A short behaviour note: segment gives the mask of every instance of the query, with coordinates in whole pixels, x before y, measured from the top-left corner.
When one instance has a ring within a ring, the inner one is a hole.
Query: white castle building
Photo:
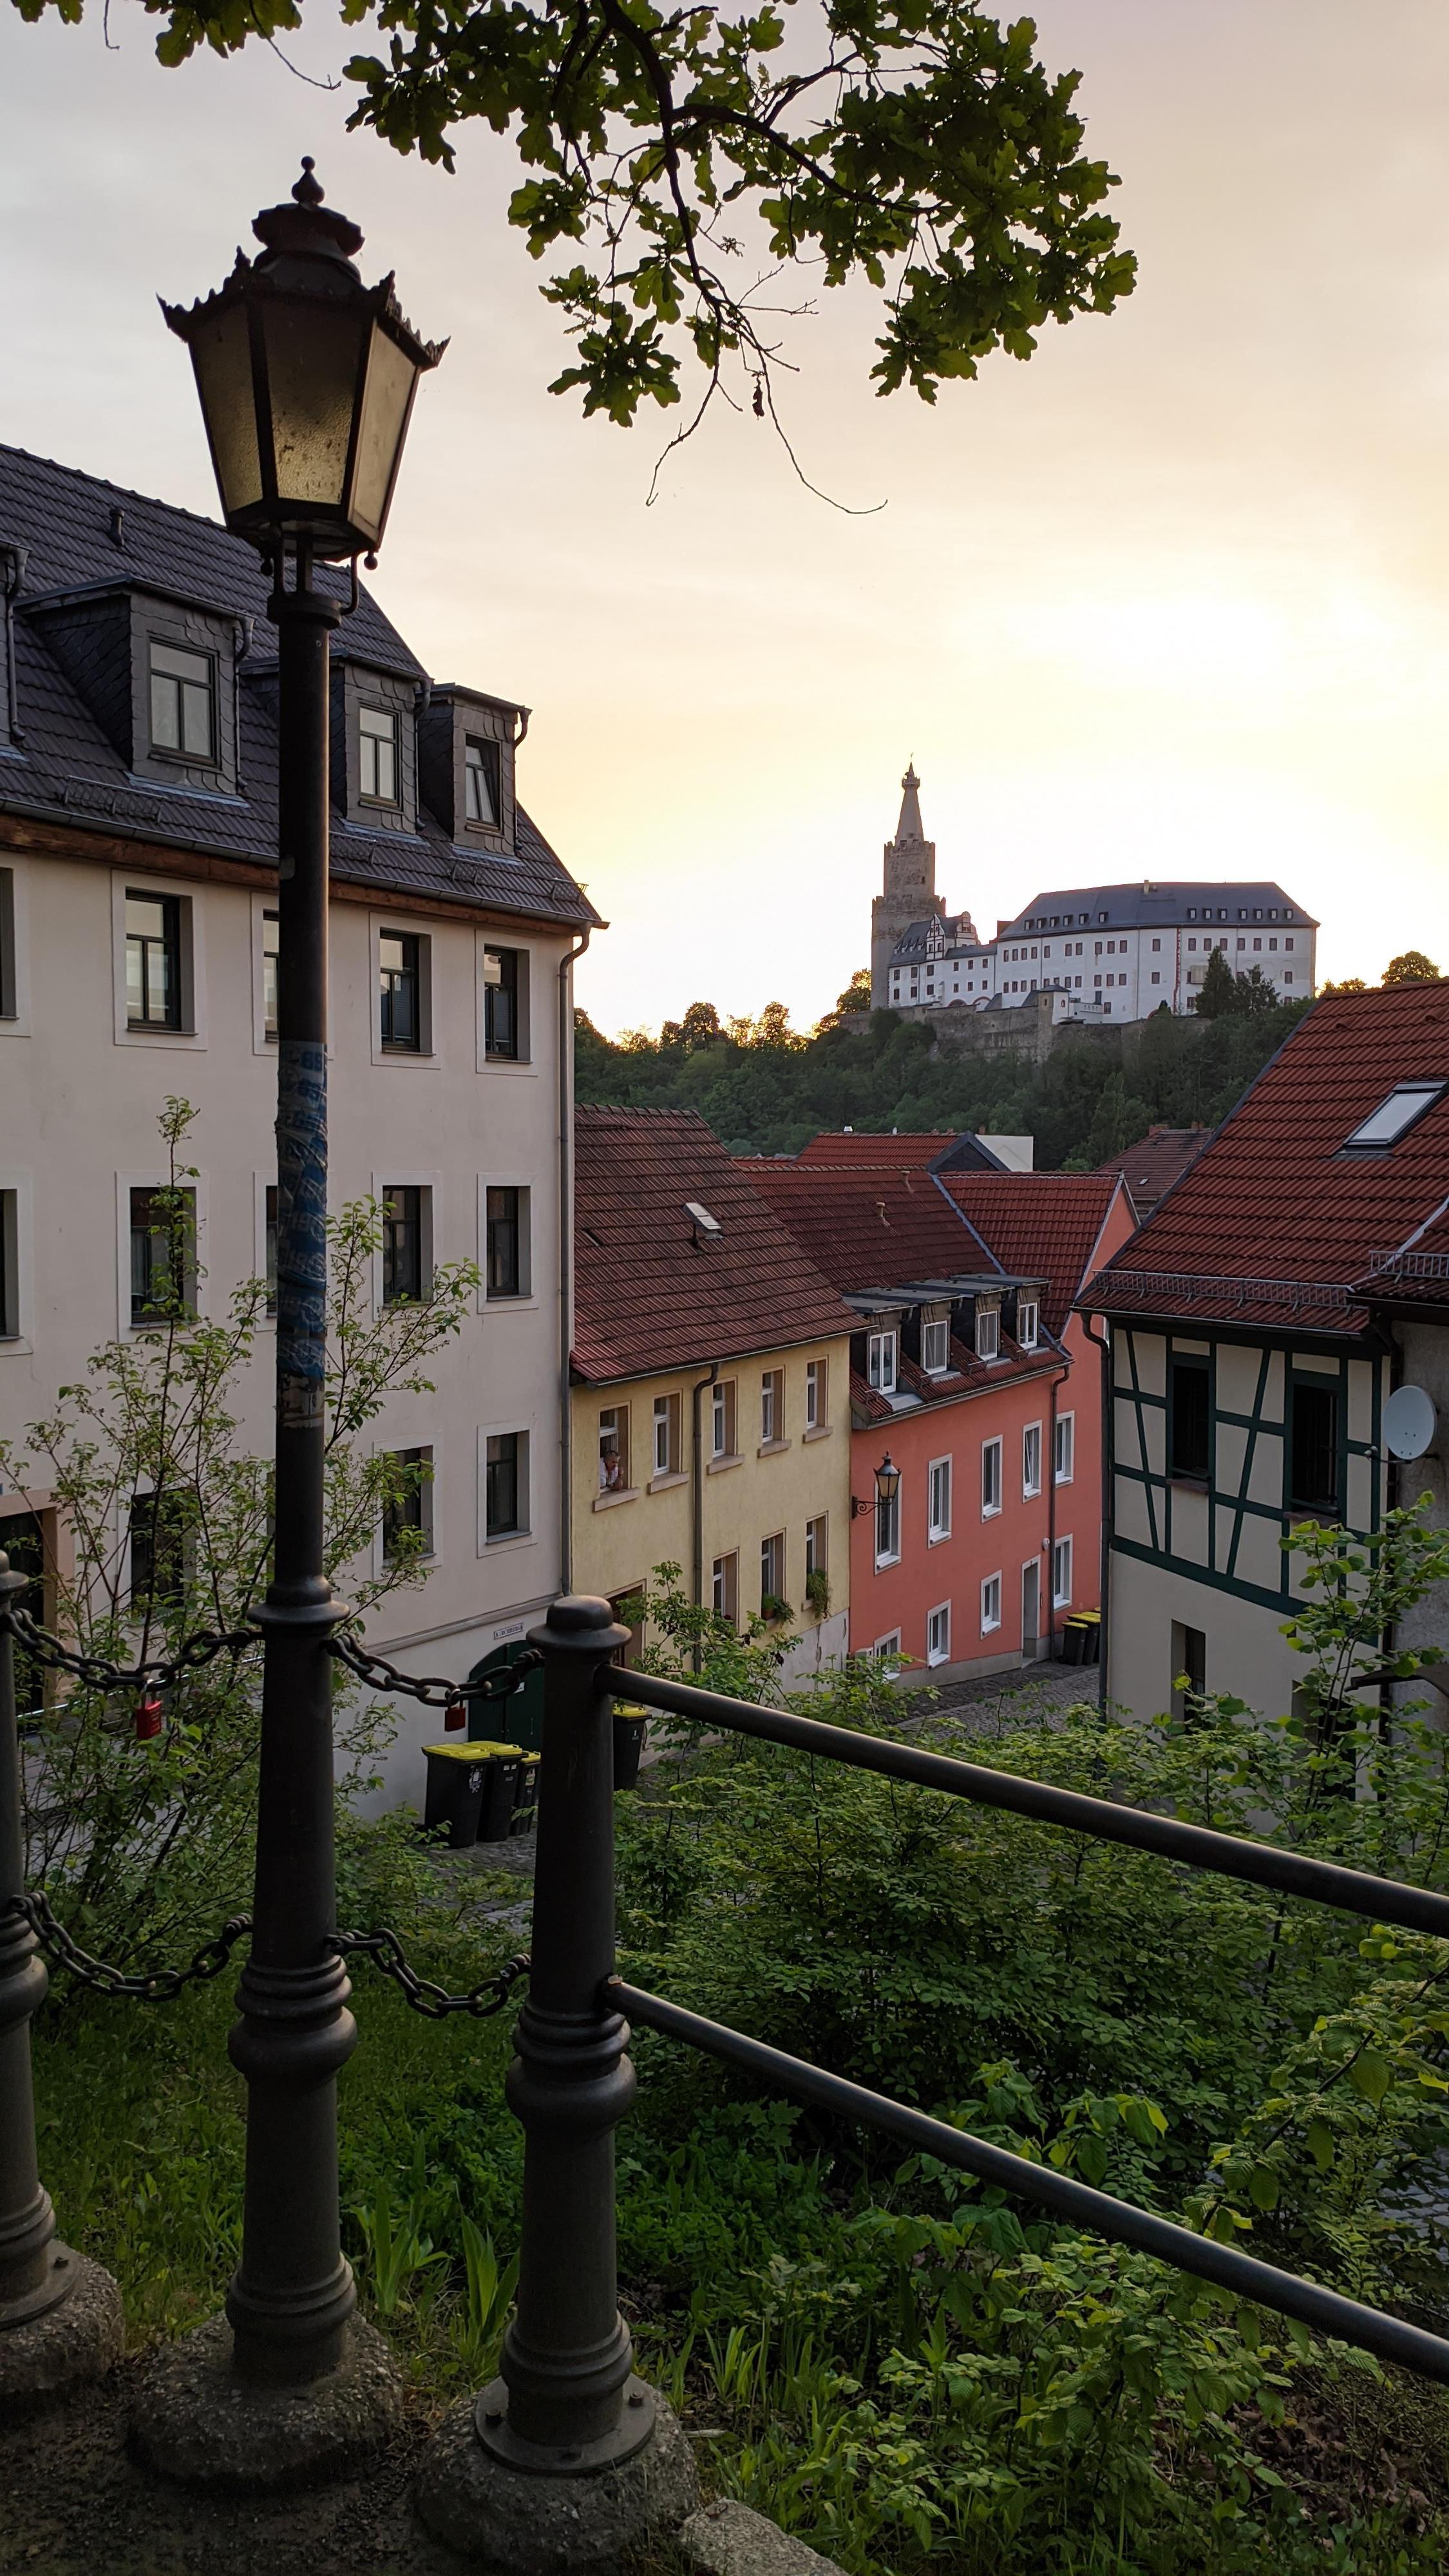
[[[883,893],[872,905],[871,1007],[1017,1008],[1045,990],[1053,995],[1053,1018],[1137,1020],[1166,1004],[1175,1014],[1192,1012],[1214,948],[1236,975],[1258,968],[1285,1002],[1313,995],[1317,922],[1272,882],[1143,881],[1041,893],[1013,919],[997,922],[995,936],[982,939],[968,913],[949,916],[935,886],[935,845],[923,837],[917,775],[908,767],[896,839],[885,844]]]

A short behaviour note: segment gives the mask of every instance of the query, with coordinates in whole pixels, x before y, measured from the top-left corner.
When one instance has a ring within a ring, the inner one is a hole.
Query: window
[[[717,1382],[712,1391],[711,1408],[711,1454],[716,1461],[735,1455],[735,1381]]]
[[[386,1185],[381,1193],[382,1267],[382,1301],[385,1306],[422,1302],[426,1292],[425,1222],[431,1193],[416,1185]]]
[[[0,1190],[0,1340],[19,1338],[20,1331],[18,1190],[10,1188]]]
[[[383,930],[379,940],[380,1036],[384,1051],[418,1053],[423,1049],[422,1001],[423,941],[419,935]]]
[[[613,1494],[629,1490],[629,1412],[626,1405],[601,1409],[598,1420],[598,1486],[600,1494]]]
[[[1055,1542],[1052,1553],[1052,1587],[1053,1607],[1060,1608],[1070,1604],[1072,1591],[1072,1538],[1068,1536]]]
[[[126,979],[127,1018],[129,1027],[181,1028],[181,898],[127,890],[125,898]]]
[[[0,867],[0,1019],[14,1019],[19,1015],[14,870]]]
[[[1323,1514],[1335,1514],[1339,1507],[1339,1393],[1334,1383],[1294,1376],[1291,1392],[1290,1506]]]
[[[183,1504],[180,1495],[150,1494],[132,1498],[129,1520],[130,1566],[130,1607],[145,1617],[161,1606],[175,1603],[183,1593],[186,1576],[186,1533]]]
[[[936,1543],[950,1536],[951,1524],[952,1461],[948,1456],[931,1463],[928,1472],[928,1542]]]
[[[523,1430],[487,1435],[485,1454],[485,1538],[486,1542],[526,1533],[528,1526],[527,1458],[528,1436]]]
[[[429,1556],[433,1553],[432,1478],[433,1453],[430,1447],[412,1447],[389,1454],[397,1479],[384,1508],[382,1532],[384,1560],[391,1563],[405,1557]],[[418,1533],[415,1541],[409,1533]]]
[[[488,1300],[525,1297],[530,1292],[528,1230],[529,1191],[516,1185],[487,1185],[485,1196],[485,1281]]]
[[[1151,944],[1153,953],[1160,953],[1161,949],[1161,941],[1160,937],[1153,937]]]
[[[501,818],[500,769],[499,747],[494,741],[469,737],[465,742],[464,769],[465,801],[465,819],[469,824],[497,827]]]
[[[264,1275],[266,1287],[266,1314],[275,1317],[277,1310],[278,1208],[278,1184],[265,1185],[264,1198]]]
[[[732,1626],[738,1625],[738,1556],[736,1551],[713,1559],[711,1582],[711,1607],[716,1616],[725,1620]]]
[[[1181,1721],[1194,1714],[1188,1703],[1202,1700],[1206,1694],[1206,1633],[1183,1623],[1173,1622],[1171,1632],[1171,1666],[1170,1683],[1173,1715]]]
[[[875,1554],[877,1567],[899,1561],[901,1553],[901,1485],[899,1480],[888,1497],[877,1490],[875,1502],[876,1541]]]
[[[484,953],[485,1053],[487,1057],[515,1061],[520,1060],[520,958],[518,950],[487,948]]]
[[[937,1665],[948,1661],[950,1656],[950,1606],[948,1602],[928,1612],[927,1627],[927,1661],[929,1665]]]
[[[989,1362],[998,1359],[1000,1348],[1000,1314],[998,1305],[978,1303],[975,1320],[975,1348],[978,1359]]]
[[[1002,1440],[998,1437],[981,1444],[981,1509],[983,1518],[995,1515],[1002,1509]]]
[[[775,1533],[763,1539],[760,1547],[761,1613],[766,1618],[779,1616],[789,1611],[785,1596],[785,1539],[783,1533]]]
[[[1039,1302],[1034,1298],[1021,1297],[1018,1302],[1018,1324],[1017,1339],[1023,1348],[1028,1350],[1036,1348],[1039,1332]]]
[[[807,1521],[805,1528],[805,1575],[808,1589],[812,1578],[825,1576],[828,1572],[828,1515],[821,1515]]]
[[[682,1408],[680,1395],[674,1394],[654,1399],[653,1407],[652,1472],[656,1479],[680,1473]]]
[[[1294,949],[1295,942],[1293,936],[1286,936],[1283,943],[1285,952],[1291,953]]]
[[[278,998],[279,915],[274,911],[266,909],[263,913],[261,938],[264,1036],[274,1041],[278,1034]]]
[[[1023,1433],[1022,1466],[1022,1498],[1030,1498],[1040,1494],[1042,1487],[1042,1427],[1039,1422],[1025,1427]]]
[[[1058,1485],[1073,1482],[1074,1470],[1074,1414],[1058,1415],[1054,1428],[1054,1480]]]
[[[778,1369],[762,1373],[761,1382],[761,1446],[768,1446],[784,1442],[784,1371]]]
[[[825,1428],[828,1421],[828,1360],[820,1359],[807,1362],[805,1378],[805,1426],[807,1433]]]
[[[980,1627],[983,1635],[1000,1628],[1001,1622],[1001,1575],[997,1573],[983,1580],[981,1587]]]
[[[1211,1417],[1209,1366],[1206,1359],[1173,1357],[1169,1366],[1168,1415],[1169,1473],[1172,1478],[1205,1483],[1210,1473]]]
[[[949,1364],[949,1317],[926,1322],[922,1328],[922,1368],[928,1375],[945,1373]]]
[[[901,1633],[898,1629],[875,1641],[869,1652],[876,1661],[892,1673],[899,1664],[902,1654]]]
[[[150,646],[150,747],[155,752],[210,764],[215,761],[215,665],[210,655],[187,650],[153,639]]]
[[[885,1394],[894,1393],[896,1386],[897,1356],[897,1336],[895,1331],[870,1333],[867,1338],[867,1377],[870,1385]]]
[[[396,713],[364,705],[359,710],[359,793],[363,801],[395,807],[398,803],[398,734]]]
[[[1161,980],[1160,972],[1154,970],[1151,974],[1150,980],[1153,985],[1159,984]]]
[[[1344,1151],[1369,1151],[1385,1148],[1396,1142],[1414,1126],[1441,1097],[1447,1087],[1442,1080],[1397,1085],[1378,1108],[1345,1139]]]
[[[195,1193],[189,1189],[131,1188],[129,1208],[130,1252],[130,1319],[133,1326],[152,1327],[172,1319],[189,1319],[193,1311],[195,1276]]]

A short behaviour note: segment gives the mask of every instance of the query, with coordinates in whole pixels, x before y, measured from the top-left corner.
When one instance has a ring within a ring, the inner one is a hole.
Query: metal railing
[[[1156,1295],[1198,1299],[1205,1303],[1246,1305],[1287,1304],[1298,1312],[1320,1309],[1345,1310],[1362,1302],[1362,1289],[1339,1282],[1273,1278],[1201,1272],[1136,1270],[1113,1266],[1099,1274],[1090,1284],[1080,1303],[1099,1302],[1108,1309],[1121,1292],[1149,1300]]]

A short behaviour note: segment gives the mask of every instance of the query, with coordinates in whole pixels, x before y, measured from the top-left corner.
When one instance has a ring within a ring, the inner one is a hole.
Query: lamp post
[[[362,233],[330,207],[306,160],[290,202],[260,212],[253,227],[264,249],[190,310],[162,306],[167,323],[189,346],[226,524],[269,561],[279,650],[277,1262],[275,1528],[272,1584],[256,1617],[264,1645],[253,1935],[229,2051],[249,2086],[242,2255],[220,2319],[162,2357],[136,2415],[136,2437],[154,2465],[193,2482],[278,2483],[331,2472],[384,2427],[398,2400],[383,2346],[354,2316],[355,2287],[340,2245],[335,2080],[355,2041],[347,1977],[329,1942],[335,1926],[331,1637],[344,1613],[324,1573],[324,1493],[327,1152],[326,1102],[330,641],[345,600],[313,583],[315,563],[372,557],[385,527],[418,378],[442,356],[401,317],[389,277],[369,290],[352,262]]]

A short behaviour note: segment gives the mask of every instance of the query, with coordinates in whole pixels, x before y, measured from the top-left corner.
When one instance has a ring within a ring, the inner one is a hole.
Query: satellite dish
[[[1404,1384],[1391,1394],[1384,1407],[1383,1424],[1386,1445],[1392,1457],[1407,1461],[1418,1459],[1428,1451],[1437,1432],[1437,1415],[1435,1405],[1426,1390],[1416,1384]]]

